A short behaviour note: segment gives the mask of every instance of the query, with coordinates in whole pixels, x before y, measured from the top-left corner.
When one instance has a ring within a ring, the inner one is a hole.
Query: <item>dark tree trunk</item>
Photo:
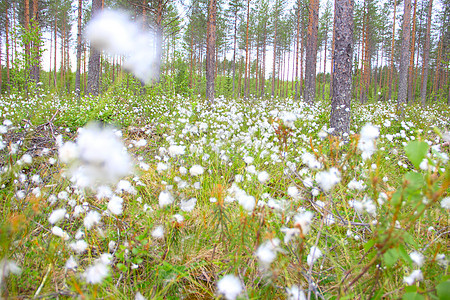
[[[75,83],[75,91],[78,96],[80,96],[81,92],[80,84],[81,80],[81,54],[82,50],[81,37],[82,33],[81,30],[82,10],[82,0],[78,0],[78,19],[77,30],[78,28],[77,37],[77,54],[76,52],[77,58],[76,78]],[[114,72],[113,75],[114,77]]]
[[[88,67],[88,76],[87,89],[87,93],[93,96],[97,96],[99,94],[100,82],[100,51],[92,47],[91,46]],[[96,14],[98,14],[102,7],[102,0],[92,0],[92,17],[95,17]]]
[[[333,54],[334,58],[333,94],[331,104],[330,128],[334,128],[334,135],[339,136],[349,132],[350,124],[350,115],[352,84],[352,80],[351,76],[352,70],[353,44],[353,0],[335,0],[335,45]]]
[[[406,103],[407,99],[408,83],[409,52],[410,48],[410,32],[411,4],[411,0],[404,0],[404,10],[402,30],[402,43],[400,65],[399,79],[398,92],[398,96],[397,100],[398,108],[403,112],[403,103]]]
[[[413,95],[413,88],[414,79],[413,81],[414,73],[414,62],[415,46],[416,24],[416,16],[417,4],[417,0],[415,0],[414,3],[413,21],[412,32],[412,38],[410,48],[410,61],[409,65],[408,84],[408,92],[407,101],[411,103],[414,102]]]
[[[430,0],[428,9],[427,22],[427,30],[425,40],[424,52],[423,57],[422,79],[421,94],[421,102],[422,106],[424,106],[426,101],[427,83],[429,67],[430,42],[431,20],[431,16],[432,10],[433,0]]]
[[[214,103],[214,86],[215,56],[215,52],[216,30],[216,0],[209,0],[209,12],[207,28],[207,44],[206,67],[206,97],[210,103]]]
[[[309,21],[307,33],[306,57],[305,74],[305,101],[310,103],[314,102],[315,98],[316,82],[316,71],[317,49],[318,27],[319,0],[310,0],[310,4]]]

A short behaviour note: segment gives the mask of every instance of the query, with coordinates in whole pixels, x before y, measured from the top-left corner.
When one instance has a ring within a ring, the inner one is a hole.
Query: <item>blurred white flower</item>
[[[319,185],[323,191],[327,192],[331,190],[336,184],[340,182],[341,178],[340,177],[340,173],[338,169],[334,167],[333,167],[326,171],[318,172],[315,177],[316,181]]]
[[[21,273],[21,269],[17,264],[15,261],[6,259],[5,258],[0,261],[0,283],[2,282],[3,278],[5,278],[11,273],[17,275],[18,275]]]
[[[63,209],[58,209],[53,211],[51,215],[49,216],[48,220],[50,224],[54,224],[63,219],[66,213],[66,209],[62,208]]]
[[[170,192],[168,191],[162,191],[159,196],[159,206],[162,208],[167,205],[169,205],[173,203],[174,202],[174,198]]]
[[[52,233],[57,236],[63,238],[65,240],[69,240],[70,237],[64,230],[57,226],[54,226],[52,229]]]
[[[162,239],[164,236],[164,227],[162,226],[157,226],[152,232],[151,234],[153,238],[160,239]]]
[[[69,245],[72,250],[78,254],[81,254],[87,250],[88,244],[83,240],[78,240],[78,241],[70,243]]]
[[[294,226],[300,229],[303,236],[306,236],[309,232],[314,214],[309,211],[305,211],[301,213],[294,216]]]
[[[313,265],[315,261],[323,255],[321,250],[318,248],[314,246],[312,246],[310,250],[310,252],[307,257],[307,263],[309,266]]]
[[[225,275],[223,278],[218,281],[217,285],[218,293],[222,295],[228,300],[232,300],[236,299],[238,295],[242,292],[242,285],[240,281],[236,276],[232,275],[228,274],[230,275]]]
[[[424,262],[424,258],[423,254],[420,253],[416,251],[414,251],[410,253],[410,257],[415,264],[419,267],[421,267],[422,266]]]
[[[119,215],[122,214],[123,210],[123,199],[120,197],[116,196],[112,196],[109,202],[108,203],[107,207],[110,212],[115,215]]]
[[[362,152],[362,158],[365,160],[371,157],[372,155],[375,151],[376,150],[375,145],[375,140],[379,135],[379,131],[378,127],[374,126],[369,123],[365,125],[364,125],[362,129],[361,128],[360,139],[358,145],[359,150],[363,151]]]
[[[287,194],[295,200],[297,200],[299,198],[300,194],[298,188],[294,186],[289,186],[287,190]]]
[[[259,172],[257,177],[259,182],[262,183],[266,183],[264,182],[268,181],[269,177],[270,177],[268,173],[269,172],[263,171],[261,172]]]
[[[203,174],[204,172],[204,170],[202,166],[198,165],[195,165],[191,167],[189,171],[192,176],[198,176]]]
[[[422,281],[423,279],[423,275],[421,270],[419,268],[418,270],[414,270],[409,276],[404,277],[404,283],[405,283],[409,285],[415,284],[413,283],[417,281]]]
[[[68,142],[62,145],[59,152],[61,160],[69,164],[69,168],[70,180],[76,184],[79,188],[95,188],[101,185],[114,184],[122,177],[126,176],[131,172],[132,166],[131,160],[127,152],[125,151],[122,143],[111,128],[101,128],[95,124],[91,124],[79,130],[79,134],[76,143]]]
[[[188,212],[192,211],[195,207],[197,200],[196,198],[192,198],[188,200],[182,200],[180,204],[180,209],[183,211]]]
[[[297,286],[293,286],[290,288],[286,288],[287,295],[287,299],[290,300],[306,300],[307,298],[304,291],[299,287]]]
[[[267,267],[275,260],[277,253],[277,248],[279,245],[280,241],[277,239],[271,239],[273,240],[268,240],[259,246],[255,254],[259,261],[263,266],[263,267]]]
[[[85,278],[87,283],[93,284],[97,284],[102,282],[108,275],[109,274],[109,270],[108,266],[101,261],[97,261],[92,265],[87,268],[83,275]]]
[[[91,210],[86,215],[83,223],[87,230],[90,230],[92,227],[100,222],[101,216],[97,211]]]
[[[160,69],[155,66],[161,51],[160,39],[154,33],[143,31],[139,23],[131,21],[129,15],[123,12],[105,9],[94,17],[86,26],[85,35],[86,39],[90,41],[91,45],[100,50],[105,50],[111,55],[121,55],[125,56],[124,67],[129,70],[137,77],[141,80],[147,83],[156,77]]]
[[[441,203],[441,207],[445,209],[450,209],[450,197],[445,197],[447,198],[442,199]]]
[[[68,260],[66,261],[65,265],[65,269],[72,269],[72,270],[76,268],[77,268],[78,264],[74,258],[73,256],[70,256]]]

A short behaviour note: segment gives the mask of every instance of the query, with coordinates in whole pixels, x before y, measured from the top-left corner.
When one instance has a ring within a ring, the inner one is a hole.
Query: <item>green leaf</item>
[[[364,250],[367,251],[375,244],[375,240],[372,239],[370,240],[364,244]]]
[[[410,263],[412,262],[412,260],[403,246],[404,245],[400,245],[398,249],[398,252],[400,256],[405,262]]]
[[[121,263],[117,263],[116,265],[118,269],[122,272],[126,272],[127,271],[127,267],[123,264]]]
[[[404,300],[420,300],[425,299],[424,297],[416,292],[412,293],[405,293],[402,298]]]
[[[410,141],[405,147],[405,151],[408,158],[416,168],[419,168],[419,166],[422,161],[425,157],[428,151],[429,147],[427,143],[419,141]]]
[[[394,206],[397,206],[401,204],[402,195],[402,191],[401,190],[397,190],[392,196],[391,200],[391,204]]]
[[[383,255],[383,259],[387,267],[392,267],[397,261],[400,255],[399,254],[398,250],[395,248],[391,249],[390,249]]]
[[[408,182],[407,190],[417,190],[423,187],[424,183],[425,183],[423,178],[422,174],[415,172],[408,172],[405,176],[405,178]]]
[[[446,282],[441,282],[440,284],[436,286],[437,293],[440,300],[449,299],[450,299],[450,281],[444,281]]]

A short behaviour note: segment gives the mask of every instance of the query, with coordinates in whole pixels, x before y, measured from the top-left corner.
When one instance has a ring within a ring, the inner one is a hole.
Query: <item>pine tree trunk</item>
[[[9,39],[10,41],[9,30],[9,21],[8,2],[6,2],[5,5],[5,27],[6,43],[6,47],[5,45],[6,51],[6,76],[7,88],[8,94],[10,91],[10,59],[9,50],[10,44]]]
[[[335,0],[335,38],[334,61],[333,94],[331,105],[330,127],[334,129],[333,135],[341,136],[345,133],[348,133],[350,128],[350,105],[351,107],[352,80],[351,76],[352,70],[353,44],[353,0]]]
[[[54,86],[55,90],[57,87],[57,66],[56,62],[57,50],[57,19],[55,15],[54,32],[54,74],[53,78]]]
[[[276,62],[276,57],[277,39],[277,26],[278,16],[276,16],[275,23],[274,33],[273,58],[273,66],[272,71],[273,69],[272,76],[272,87],[271,96],[274,97],[275,93],[275,86]]]
[[[324,54],[324,61],[323,74],[323,78],[322,95],[322,99],[325,100],[325,95],[326,77],[326,66],[327,56],[326,58],[327,51],[328,33],[328,28],[327,30],[325,39]]]
[[[316,79],[316,71],[317,49],[318,25],[319,0],[310,0],[310,6],[309,21],[307,33],[306,59],[305,72],[305,101],[309,103],[313,103],[315,99]]]
[[[297,96],[299,95],[298,88],[298,83],[299,55],[300,32],[300,4],[298,0],[297,5],[298,5],[297,9],[298,9],[296,13],[297,13],[297,26],[296,31],[297,29],[296,40],[296,49],[295,68],[295,100],[297,101],[299,97]]]
[[[408,79],[408,67],[410,52],[409,54],[410,46],[410,30],[411,26],[410,22],[411,14],[411,0],[404,0],[404,10],[402,30],[402,43],[400,64],[399,81],[398,90],[398,94],[397,103],[399,107],[401,112],[403,112],[403,108],[402,104],[407,103]]]
[[[97,96],[99,94],[100,80],[100,52],[91,46],[88,67],[88,76],[87,89],[87,93],[93,96]],[[95,17],[101,10],[102,4],[102,0],[92,0],[92,17]]]
[[[235,11],[234,18],[234,32],[233,41],[234,39],[233,46],[233,61],[232,72],[233,76],[232,89],[233,97],[235,97],[235,93],[236,69],[236,50],[237,32],[237,20],[238,14],[237,16],[237,11]]]
[[[250,0],[247,0],[247,13],[246,32],[246,48],[245,67],[244,87],[244,98],[246,99],[248,98],[249,82],[249,33],[249,21],[250,7]]]
[[[32,74],[32,78],[35,82],[39,82],[40,80],[40,56],[39,52],[40,50],[40,46],[39,42],[38,42],[33,45],[34,53],[35,57],[33,57],[33,63],[34,63],[31,70]],[[39,30],[38,6],[38,0],[33,0],[33,17],[32,24]]]
[[[442,51],[443,41],[443,36],[442,34],[439,40],[440,40],[438,46],[438,54],[436,62],[436,67],[434,84],[433,85],[433,89],[434,101],[437,101],[437,99],[439,91],[439,76],[440,72]]]
[[[77,36],[77,54],[76,52],[77,58],[76,78],[75,81],[75,91],[78,96],[82,95],[81,94],[81,86],[80,88],[81,82],[81,56],[82,48],[81,39],[82,31],[81,33],[82,9],[82,0],[78,0],[78,18],[77,31],[78,29]],[[114,74],[113,72],[113,76],[114,78]]]
[[[410,103],[414,102],[413,95],[413,88],[414,79],[413,81],[414,73],[414,64],[415,46],[416,24],[416,16],[417,4],[417,0],[415,0],[414,3],[413,20],[412,33],[412,37],[410,49],[410,61],[409,65],[408,84],[408,92],[407,101]]]
[[[424,107],[426,100],[427,85],[429,66],[430,42],[431,20],[431,16],[432,10],[433,0],[430,0],[429,3],[427,19],[427,30],[425,38],[425,42],[423,58],[422,78],[421,95],[421,103]]]
[[[330,93],[329,97],[332,98],[333,94],[333,90],[334,72],[334,63],[335,37],[335,30],[336,30],[335,26],[336,22],[336,14],[334,11],[333,20],[333,30],[332,43],[332,47],[331,52],[332,50],[331,60],[331,64],[330,83],[330,87],[329,89]]]
[[[391,99],[392,95],[392,90],[394,65],[394,49],[395,35],[396,15],[396,10],[397,0],[394,0],[394,9],[393,28],[392,34],[391,49],[391,56],[390,69],[388,83],[389,84],[388,99]]]
[[[215,52],[216,30],[216,0],[209,0],[209,12],[207,28],[207,43],[206,66],[206,97],[211,105],[214,101],[214,80],[215,74],[214,76],[215,66]]]

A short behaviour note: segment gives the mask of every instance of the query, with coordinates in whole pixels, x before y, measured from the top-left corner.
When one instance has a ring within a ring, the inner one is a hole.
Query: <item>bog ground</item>
[[[10,95],[0,98],[1,126],[0,287],[3,298],[28,298],[189,299],[225,298],[230,299],[305,299],[363,298],[448,299],[450,291],[448,269],[450,182],[449,144],[450,114],[448,107],[438,104],[405,107],[404,116],[397,115],[397,103],[385,102],[352,105],[351,131],[345,141],[334,138],[329,129],[329,102],[317,102],[312,105],[290,99],[257,99],[240,100],[217,98],[212,106],[202,99],[177,97],[144,97],[118,92],[97,98],[62,97],[42,91],[35,96]]]

